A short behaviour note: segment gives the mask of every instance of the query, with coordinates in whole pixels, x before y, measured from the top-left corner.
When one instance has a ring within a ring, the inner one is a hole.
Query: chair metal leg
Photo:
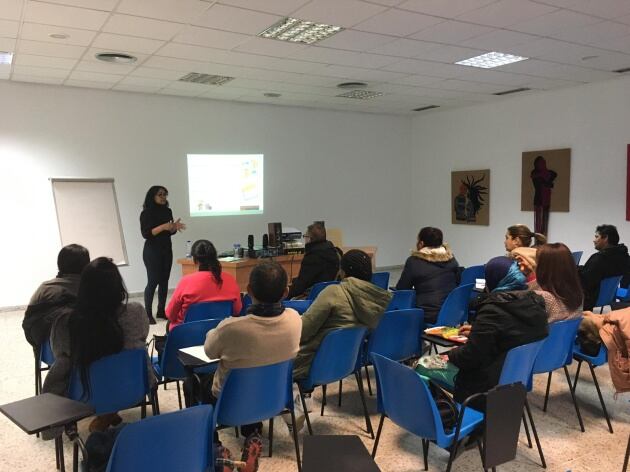
[[[325,404],[326,406],[327,385],[322,385],[322,392],[323,392],[321,408],[320,416],[323,416],[324,414]]]
[[[159,399],[158,393],[159,389],[159,386],[157,386],[153,393],[154,397],[155,409],[155,414],[158,415],[160,414]]]
[[[366,404],[364,391],[362,379],[361,374],[361,370],[357,369],[355,373],[355,379],[356,377],[358,387],[364,411],[367,432],[369,433],[372,439],[374,439],[374,434]]]
[[[54,441],[55,452],[56,468],[58,470],[60,469],[59,456],[59,451],[57,438],[55,438]]]
[[[546,412],[547,411],[547,407],[550,389],[551,380],[553,371],[548,372],[548,378],[546,390],[544,403],[543,407],[543,411]]]
[[[451,447],[451,451],[449,456],[449,460],[447,465],[446,472],[450,472],[454,459],[455,459],[459,444],[459,440],[454,440]]]
[[[273,433],[274,419],[273,417],[269,419],[269,457],[272,457],[273,445]]]
[[[141,405],[141,419],[142,419],[146,418],[147,402],[146,395],[141,402],[140,407]]]
[[[313,433],[309,415],[307,409],[306,402],[305,404],[304,394],[299,384],[298,383],[298,388],[302,405],[305,416],[306,421],[308,430],[309,431],[309,435],[313,435]]]
[[[385,414],[382,414],[380,418],[376,436],[375,441],[372,452],[372,458],[375,458],[376,453],[380,438],[380,437],[382,430],[385,417]]]
[[[581,370],[581,366],[583,362],[582,360],[578,360],[578,363],[575,376],[574,378],[573,389],[575,391],[579,378],[580,370]]]
[[[176,382],[176,383],[178,398],[179,408],[181,411],[182,407],[182,400],[181,396],[180,383],[178,379]]]
[[[78,456],[79,448],[77,442],[74,442],[73,447],[73,461],[72,468],[73,472],[78,472],[79,466],[79,461]]]
[[[367,381],[368,391],[369,395],[372,396],[373,394],[371,386],[370,376],[369,373],[368,367],[366,364],[365,369],[365,373]]]
[[[234,427],[235,431],[235,437],[238,438],[240,437],[239,430],[238,426],[236,426]]]
[[[290,410],[292,422],[292,432],[294,444],[295,445],[297,465],[298,467],[298,472],[301,472],[301,464],[299,446],[298,438],[297,433],[297,426],[296,421],[295,414],[293,409]]]
[[[528,447],[531,448],[533,447],[530,434],[525,415],[525,411],[523,409],[522,416],[522,420],[524,427],[528,443]]]
[[[65,472],[65,464],[63,448],[63,437],[64,436],[60,435],[59,436],[55,438],[56,446],[58,448],[59,460],[59,465],[58,469],[62,472]]]
[[[542,449],[533,418],[529,404],[526,397],[525,399],[525,406],[527,414],[531,427],[532,431],[537,447],[541,461],[542,467],[546,469],[546,463]]]
[[[579,408],[575,394],[574,390],[572,388],[570,376],[568,370],[566,366],[564,366],[564,369],[568,386],[569,386],[569,388],[578,419],[580,426],[581,432],[585,432],[584,426]]]
[[[590,362],[588,363],[592,376],[598,395],[607,423],[608,427],[610,433],[613,434],[613,430],[608,412],[607,411],[601,391],[598,383],[593,365]]]
[[[430,442],[427,438],[422,440],[423,444],[423,452],[424,470],[427,471],[428,469],[428,453]]]
[[[338,406],[341,407],[342,399],[342,380],[339,380],[339,389],[338,402]]]
[[[629,435],[627,447],[623,465],[622,472],[627,472],[628,465],[630,454],[630,435]]]

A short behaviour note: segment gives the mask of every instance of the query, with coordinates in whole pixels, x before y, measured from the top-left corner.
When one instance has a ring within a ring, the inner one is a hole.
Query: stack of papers
[[[180,351],[197,358],[202,361],[208,363],[219,362],[221,359],[209,359],[204,350],[204,345],[197,345],[199,346],[194,346],[180,349]]]

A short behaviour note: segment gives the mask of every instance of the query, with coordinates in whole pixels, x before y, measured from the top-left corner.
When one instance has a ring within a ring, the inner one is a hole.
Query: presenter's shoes
[[[166,320],[167,318],[164,312],[159,312],[156,314],[156,318],[158,319],[162,319]]]
[[[149,324],[152,325],[158,324],[157,323],[157,322],[153,316],[149,315],[148,316]]]

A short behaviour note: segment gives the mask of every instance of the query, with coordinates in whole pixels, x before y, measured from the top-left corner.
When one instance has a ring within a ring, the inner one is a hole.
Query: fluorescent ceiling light
[[[527,57],[517,56],[499,52],[490,52],[485,54],[460,61],[456,62],[455,64],[475,67],[488,69],[498,67],[504,65],[521,61],[528,59]]]
[[[13,53],[7,52],[1,52],[0,50],[0,65],[12,64]]]
[[[310,44],[327,38],[344,29],[338,26],[323,24],[288,17],[279,21],[262,32],[257,35],[261,37],[292,42],[300,42]]]
[[[373,98],[384,95],[380,92],[361,90],[354,90],[352,91],[343,93],[335,96],[339,97],[364,100]]]

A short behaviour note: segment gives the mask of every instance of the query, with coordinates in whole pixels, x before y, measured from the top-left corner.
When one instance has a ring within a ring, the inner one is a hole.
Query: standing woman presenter
[[[178,218],[175,222],[167,200],[168,192],[164,186],[152,186],[147,192],[140,217],[141,232],[145,240],[143,252],[143,259],[147,272],[147,285],[144,292],[145,307],[150,323],[155,324],[152,308],[155,290],[158,286],[158,304],[156,317],[166,319],[165,308],[170,274],[173,258],[171,240],[172,235],[187,228]]]

